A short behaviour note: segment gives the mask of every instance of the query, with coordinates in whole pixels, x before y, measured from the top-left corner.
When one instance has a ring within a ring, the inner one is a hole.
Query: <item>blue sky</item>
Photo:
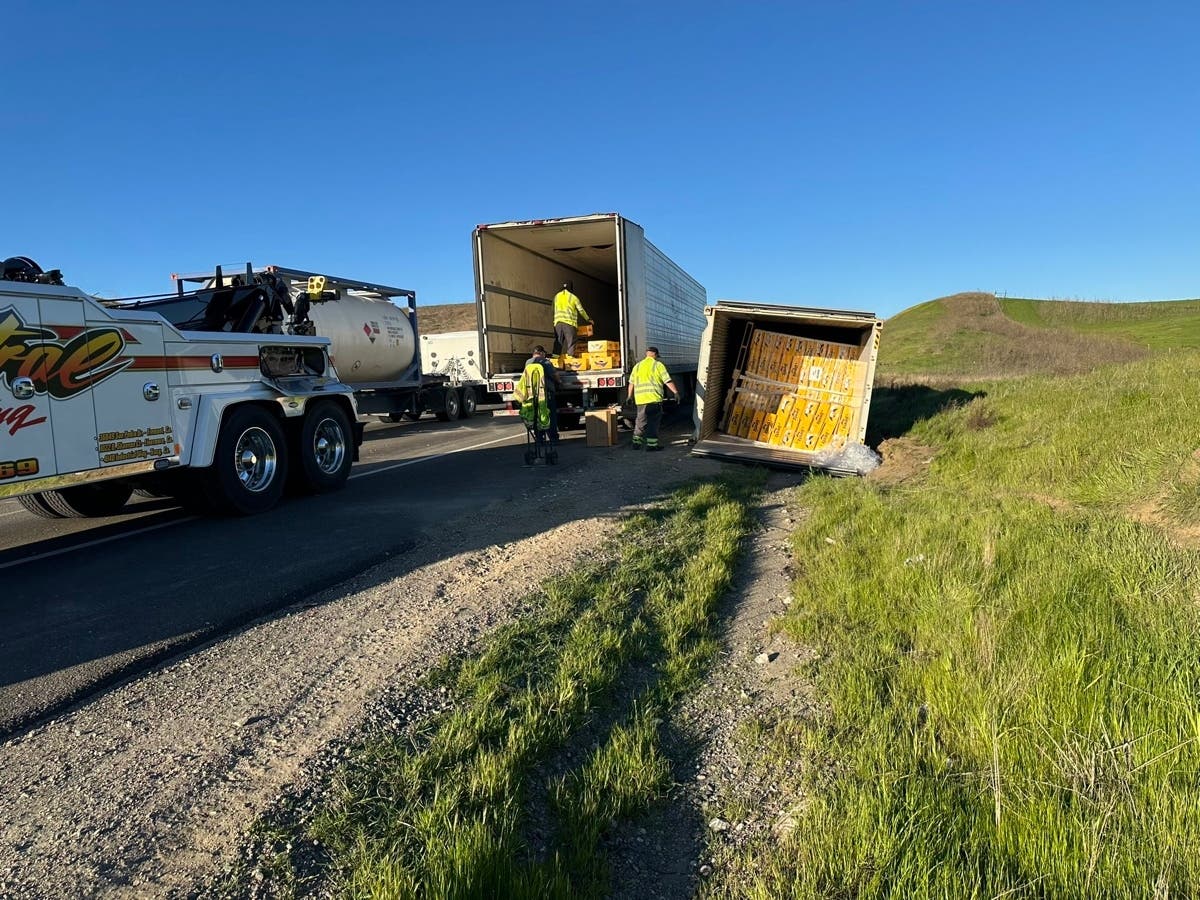
[[[1200,296],[1200,58],[1194,46],[1200,12],[1187,3],[763,2],[447,3],[117,3],[10,0],[0,74],[5,107],[0,255],[24,254],[66,272],[69,283],[113,297],[170,288],[169,273],[253,259],[413,287],[422,303],[465,301],[472,297],[470,231],[477,223],[616,210],[643,225],[650,238],[706,285],[710,300],[723,297],[868,309],[887,315],[933,297],[974,288],[1024,296],[1130,300]]]

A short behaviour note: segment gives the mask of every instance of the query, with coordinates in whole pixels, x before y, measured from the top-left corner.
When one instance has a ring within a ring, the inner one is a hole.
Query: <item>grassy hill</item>
[[[762,848],[740,863],[763,874],[755,897],[1083,897],[1194,896],[1200,889],[1200,588],[1200,301],[1123,304],[1012,300],[976,293],[941,298],[906,310],[885,324],[869,439],[881,446],[886,462],[869,480],[812,478],[797,491],[809,514],[792,538],[798,570],[793,604],[776,626],[816,656],[809,671],[825,704],[816,714],[794,713],[767,727],[765,737],[800,757],[809,773],[792,846]]]
[[[908,457],[897,478],[811,479],[798,492],[810,514],[794,534],[794,559],[801,560],[792,606],[778,626],[816,654],[811,672],[826,705],[814,715],[797,714],[770,729],[776,741],[795,731],[809,775],[793,847],[765,850],[753,863],[763,874],[761,897],[1089,897],[1194,896],[1200,889],[1200,714],[1195,698],[1200,672],[1200,468],[1195,423],[1200,413],[1200,352],[1185,349],[1073,376],[1036,375],[974,384],[891,435],[900,450],[877,474]],[[926,320],[955,314],[952,303],[919,308]],[[880,388],[882,395],[912,390],[938,395],[929,388]]]
[[[903,311],[886,322],[879,360],[879,378],[884,382],[920,376],[947,379],[997,379],[1032,374],[1066,374],[1089,371],[1101,366],[1132,362],[1158,350],[1200,347],[1200,300],[1141,303],[1101,303],[997,298],[987,293],[962,293],[927,302]]]

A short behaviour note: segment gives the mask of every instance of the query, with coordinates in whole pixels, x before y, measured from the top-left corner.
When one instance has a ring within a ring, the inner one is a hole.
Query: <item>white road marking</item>
[[[439,459],[459,453],[477,449],[512,440],[519,437],[523,437],[523,433],[518,433],[489,441],[433,455],[416,458],[351,475],[349,480],[369,476],[420,463]]]

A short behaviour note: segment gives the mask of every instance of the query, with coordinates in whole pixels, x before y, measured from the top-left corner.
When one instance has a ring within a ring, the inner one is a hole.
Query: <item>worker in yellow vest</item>
[[[577,329],[581,319],[588,324],[592,321],[579,299],[572,291],[573,284],[570,280],[563,282],[563,287],[555,296],[553,302],[554,312],[553,325],[555,334],[554,353],[557,356],[564,354],[573,355],[576,341]]]
[[[635,365],[631,371],[627,397],[636,403],[637,411],[632,446],[636,451],[645,447],[647,452],[662,450],[658,438],[658,427],[662,417],[662,408],[665,386],[678,398],[679,392],[664,364],[658,360],[658,349],[652,346],[647,349],[644,359]]]

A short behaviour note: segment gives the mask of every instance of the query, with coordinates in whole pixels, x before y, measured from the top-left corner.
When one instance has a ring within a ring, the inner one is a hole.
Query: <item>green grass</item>
[[[779,627],[819,653],[807,671],[825,705],[814,718],[770,725],[762,741],[787,739],[800,752],[804,783],[795,833],[784,842],[758,842],[735,867],[754,874],[753,897],[923,898],[1191,896],[1200,887],[1200,553],[1170,539],[1197,509],[1196,475],[1191,460],[1200,408],[1200,354],[1185,351],[1075,377],[1019,379],[973,386],[982,396],[916,421],[911,436],[937,453],[925,476],[890,487],[859,480],[816,479],[799,489],[798,500],[812,510],[793,538],[797,576],[793,606]],[[1152,510],[1162,528],[1141,524],[1132,510]],[[717,882],[708,893],[742,895],[742,890]]]
[[[1102,366],[1129,362],[1156,352],[1200,348],[1200,300],[1143,303],[1107,303],[997,299],[992,294],[970,293],[941,298],[906,310],[885,322],[876,378],[882,382],[922,379],[944,382],[949,380],[1010,378],[1034,374],[1067,374],[1092,371]]]
[[[1100,303],[1073,301],[1053,301],[1018,299],[1004,299],[999,301],[1004,313],[1014,321],[1036,328],[1057,328],[1124,339],[1155,350],[1190,348],[1200,348],[1200,300],[1188,300],[1138,303]]]
[[[715,652],[714,617],[717,603],[726,589],[762,478],[744,472],[677,492],[661,508],[631,518],[603,560],[548,584],[533,598],[539,612],[498,631],[476,657],[446,667],[435,679],[452,691],[454,709],[423,724],[418,733],[385,733],[368,738],[339,772],[324,804],[308,821],[289,827],[266,821],[257,829],[268,889],[283,897],[323,888],[346,897],[585,897],[602,895],[608,879],[601,838],[612,823],[636,815],[661,796],[672,781],[661,721],[683,694],[700,681]],[[239,895],[248,873],[237,869],[225,880],[224,893]],[[548,846],[539,850],[529,835],[548,830]]]

